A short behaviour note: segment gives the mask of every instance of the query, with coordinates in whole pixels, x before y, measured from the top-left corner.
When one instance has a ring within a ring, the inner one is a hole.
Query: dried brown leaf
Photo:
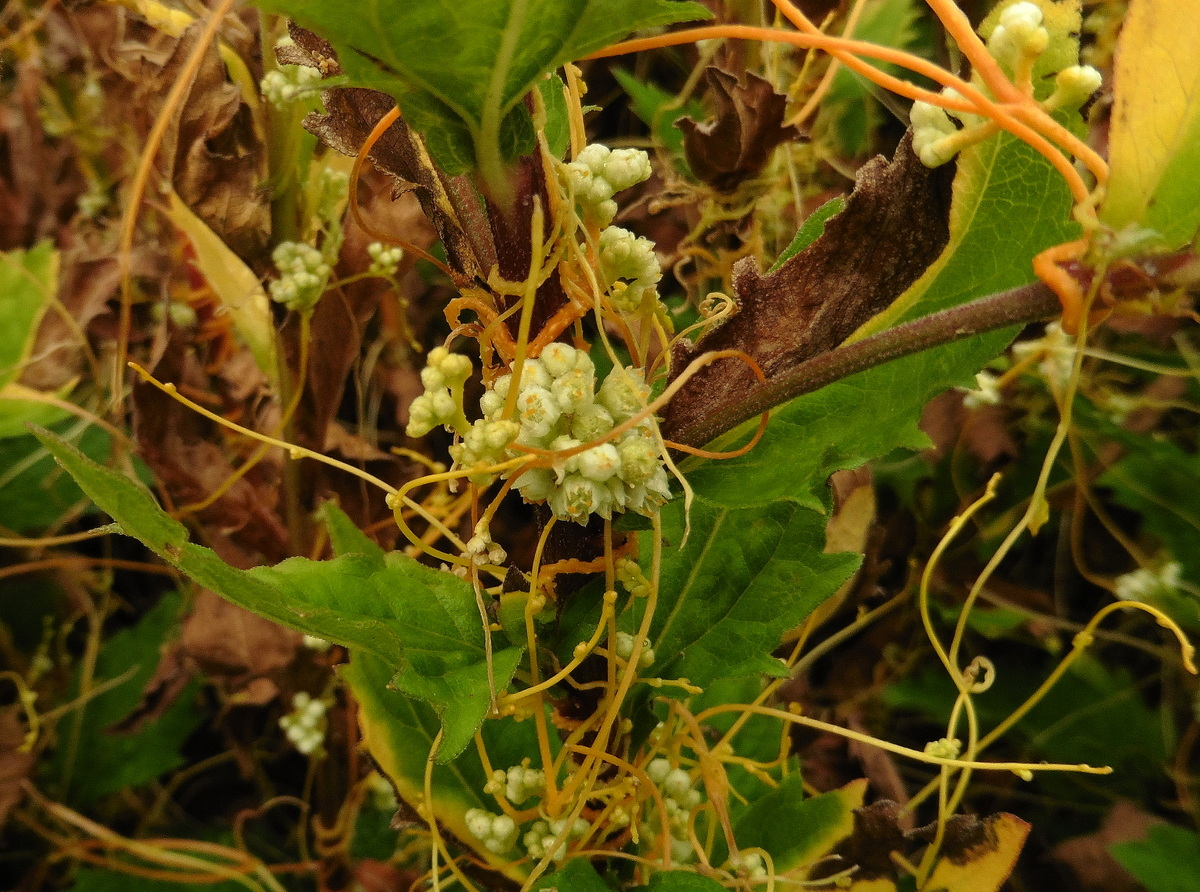
[[[22,711],[19,705],[14,704],[0,708],[0,828],[4,825],[12,808],[19,803],[23,795],[21,783],[29,777],[36,760],[33,754],[19,750],[25,741],[26,730],[22,722]]]
[[[179,645],[183,659],[193,663],[209,676],[219,681],[232,693],[240,693],[239,701],[267,702],[278,689],[269,677],[292,664],[301,643],[300,635],[233,604],[207,590],[197,592],[194,610],[184,621]]]
[[[677,376],[693,358],[705,352],[736,348],[757,361],[769,380],[840,344],[864,322],[888,306],[939,256],[947,241],[953,168],[949,165],[931,171],[917,159],[906,136],[890,162],[879,156],[859,170],[856,186],[843,211],[827,222],[823,236],[772,273],[762,274],[751,257],[741,260],[733,271],[738,310],[728,322],[711,330],[695,344],[676,346],[671,371]],[[684,385],[665,411],[664,432],[669,438],[723,406],[738,405],[756,389],[756,379],[744,361],[729,357],[704,368]]]
[[[748,71],[744,79],[711,65],[704,73],[717,109],[715,119],[700,124],[689,117],[680,118],[675,124],[684,132],[684,151],[689,166],[698,179],[723,192],[735,192],[741,183],[761,172],[778,146],[800,138],[800,133],[795,127],[783,125],[787,102],[786,96],[777,93],[768,81]]]
[[[214,424],[151,385],[138,383],[133,390],[134,433],[140,454],[176,505],[185,505],[205,499],[232,476],[234,469]],[[279,457],[270,455],[230,487],[218,500],[198,514],[210,544],[229,562],[244,566],[254,553],[273,564],[291,555],[287,531],[279,517]],[[174,382],[186,392],[205,393],[211,385],[184,338],[174,331],[162,356],[162,362],[153,370],[160,379]]]

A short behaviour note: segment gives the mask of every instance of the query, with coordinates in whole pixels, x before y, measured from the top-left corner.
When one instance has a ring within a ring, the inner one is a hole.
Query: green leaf
[[[821,107],[818,128],[831,124],[831,132],[838,151],[852,157],[864,155],[870,149],[871,135],[879,126],[879,106],[866,79],[844,67],[840,67]],[[910,49],[916,39],[916,26],[919,16],[913,0],[869,0],[865,4],[853,35],[855,39],[903,50]],[[893,74],[898,73],[895,65],[874,63],[881,69]]]
[[[56,293],[59,256],[52,242],[43,241],[27,251],[19,250],[0,252],[0,390],[18,378],[29,355],[39,322]]]
[[[1117,861],[1151,892],[1190,892],[1200,887],[1200,839],[1195,832],[1184,828],[1162,824],[1151,827],[1145,840],[1116,843],[1107,849]]]
[[[561,159],[566,153],[570,140],[570,122],[565,93],[565,84],[557,74],[553,74],[538,83],[538,87],[545,110],[546,118],[544,133],[550,153],[553,157]]]
[[[1200,21],[1192,0],[1132,0],[1125,15],[1117,50],[1112,120],[1109,141],[1110,176],[1099,217],[1115,230],[1139,226],[1157,231],[1169,251],[1193,241],[1200,223],[1200,180],[1194,173],[1200,166],[1200,53]]]
[[[687,167],[683,157],[683,132],[673,123],[684,115],[698,121],[705,118],[704,105],[695,99],[690,99],[681,106],[676,104],[677,97],[652,83],[643,81],[625,69],[614,68],[612,74],[630,98],[632,110],[643,123],[650,127],[656,141],[675,159],[678,166]]]
[[[424,800],[424,776],[439,725],[438,716],[427,703],[388,688],[393,669],[386,663],[367,653],[355,652],[348,665],[340,668],[340,673],[353,692],[360,709],[359,721],[366,748],[395,786],[400,798],[414,807]],[[442,827],[469,844],[475,840],[466,825],[465,814],[471,807],[495,811],[495,802],[481,792],[488,779],[474,747],[468,749],[452,762],[435,761],[431,770],[433,811]],[[492,767],[501,769],[520,764],[523,758],[538,751],[533,723],[507,719],[486,722],[481,731]],[[493,868],[519,883],[527,876],[527,866],[479,847],[476,854]]]
[[[55,464],[54,459],[35,437],[25,432],[24,436],[0,440],[0,526],[18,535],[29,535],[45,530],[86,498],[71,477]],[[80,423],[63,432],[67,437],[77,441],[83,452],[95,460],[107,460],[111,446],[110,437],[103,429]]]
[[[788,246],[780,255],[768,272],[775,271],[794,256],[802,251],[824,234],[826,222],[844,209],[846,203],[844,197],[837,197],[826,202],[811,213],[802,224]]]
[[[334,553],[339,556],[350,554],[357,554],[368,558],[378,570],[383,568],[385,560],[385,553],[382,548],[356,526],[334,501],[327,501],[322,506],[319,513],[329,532]]]
[[[162,644],[177,632],[183,598],[179,592],[170,592],[132,628],[116,633],[100,648],[91,688],[118,679],[122,681],[85,704],[73,766],[67,764],[68,746],[60,746],[55,753],[56,775],[71,774],[71,797],[86,805],[105,795],[149,782],[185,762],[179,748],[204,717],[194,700],[199,685],[193,682],[164,713],[135,733],[110,732],[110,726],[126,717],[136,707],[159,662]],[[61,741],[71,733],[69,720],[60,726]],[[78,672],[73,697],[81,694]]]
[[[551,874],[541,877],[532,888],[538,892],[542,890],[557,890],[557,892],[612,892],[611,887],[607,885],[587,859],[578,858],[570,861],[563,867]]]
[[[40,394],[16,383],[30,357],[41,320],[56,295],[58,286],[59,255],[52,242],[44,241],[30,249],[0,252],[0,439],[24,436],[26,421],[45,425],[55,423],[67,415],[64,410],[30,398]]]
[[[331,0],[256,0],[261,8],[288,16],[331,41],[352,84],[381,90],[395,97],[407,121],[425,136],[431,155],[447,173],[460,173],[478,166],[491,171],[529,147],[512,140],[502,145],[503,132],[518,133],[522,126],[512,118],[529,119],[519,100],[548,72],[620,40],[634,30],[710,17],[700,4],[665,0],[369,0],[349,4]]]
[[[363,548],[364,554],[346,553],[328,562],[295,557],[274,566],[240,570],[226,564],[211,550],[187,541],[186,529],[160,509],[149,492],[139,484],[97,464],[53,434],[41,430],[37,436],[101,509],[110,514],[126,534],[134,536],[192,579],[230,601],[282,625],[381,657],[399,673],[398,681],[408,692],[424,697],[451,720],[439,759],[450,760],[466,746],[488,709],[484,627],[471,585],[454,575],[429,568],[398,552],[382,560],[329,508],[341,547]],[[493,669],[498,690],[507,685],[519,659],[520,649],[498,652]],[[481,681],[474,695],[466,697],[465,687]]]
[[[698,497],[692,507],[690,534],[685,544],[682,499],[663,509],[663,533],[666,547],[660,582],[659,601],[651,627],[650,642],[659,658],[652,670],[661,677],[684,677],[702,687],[718,679],[762,672],[762,659],[779,644],[781,637],[835,590],[858,567],[858,555],[823,554],[825,518],[789,502],[780,502],[762,509],[734,510]],[[639,600],[622,620],[622,628],[635,629],[639,623],[644,602]],[[651,554],[649,541],[643,543],[642,555]]]
[[[638,887],[633,892],[693,892],[722,892],[726,888],[715,880],[688,870],[675,870],[655,873],[647,885]]]
[[[735,508],[762,506],[779,499],[790,499],[811,510],[825,512],[828,476],[839,469],[856,467],[899,448],[918,450],[930,445],[927,437],[918,427],[919,416],[930,399],[950,387],[967,383],[975,372],[1007,345],[1014,333],[1001,332],[931,350],[868,370],[796,399],[774,412],[762,440],[745,456],[703,464],[688,475],[698,494],[717,504]]]
[[[75,872],[71,892],[182,892],[189,889],[198,892],[246,892],[246,882],[232,879],[214,883],[178,883],[166,880],[143,877],[132,878],[128,873],[90,867],[80,867]],[[214,861],[214,875],[222,866],[227,869],[227,862]]]
[[[838,842],[850,835],[853,829],[853,809],[861,807],[866,789],[866,780],[854,781],[840,789],[806,798],[799,773],[792,773],[775,789],[753,802],[735,823],[734,836],[740,848],[762,847],[771,855],[776,873],[780,874],[809,865],[830,852]]]
[[[688,476],[698,491],[713,501],[738,508],[765,504],[780,498],[792,499],[815,510],[822,510],[826,478],[835,470],[857,467],[896,448],[921,449],[929,443],[916,424],[930,398],[951,387],[968,383],[973,375],[1006,346],[1017,333],[1013,329],[953,343],[871,369],[796,399],[774,413],[762,441],[744,457],[705,464]],[[1071,200],[1068,188],[1048,162],[1022,142],[1003,134],[965,152],[959,158],[951,212],[949,241],[941,256],[891,307],[866,324],[850,341],[906,321],[1033,281],[1032,258],[1047,247],[1077,237],[1079,228],[1070,218]]]

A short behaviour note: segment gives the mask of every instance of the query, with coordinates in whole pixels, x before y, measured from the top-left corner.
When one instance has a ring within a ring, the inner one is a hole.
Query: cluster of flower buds
[[[618,631],[616,635],[615,649],[618,657],[627,662],[632,657],[635,643],[635,637],[629,633]],[[649,645],[643,645],[640,653],[638,665],[642,669],[647,669],[652,666],[655,660],[655,653]]]
[[[1043,25],[1043,10],[1031,0],[1022,0],[1003,9],[987,41],[988,52],[1013,73],[1023,73],[1026,79],[1035,64],[1048,49],[1050,41],[1049,31]],[[921,100],[913,104],[910,116],[913,133],[912,147],[926,167],[935,167],[948,162],[963,148],[976,142],[984,135],[974,132],[982,118],[970,113],[950,112]],[[1101,85],[1101,73],[1091,66],[1070,65],[1057,72],[1054,93],[1040,104],[1047,110],[1076,109],[1083,105]],[[942,93],[949,98],[961,100],[961,95],[947,87]]]
[[[318,70],[307,66],[283,65],[277,69],[266,73],[260,84],[262,95],[275,108],[282,110],[289,104],[313,94],[319,89],[318,83],[323,78]]]
[[[632,232],[617,226],[609,226],[601,232],[599,239],[599,265],[603,284],[614,306],[625,312],[636,312],[647,298],[654,301],[658,299],[656,287],[662,277],[662,270],[653,244],[648,238],[635,236]]]
[[[667,758],[655,758],[646,767],[646,772],[651,781],[659,788],[662,794],[672,840],[672,858],[680,863],[689,860],[694,854],[689,840],[688,831],[691,813],[697,809],[703,800],[702,792],[697,789],[691,776],[685,769],[673,767]]]
[[[323,701],[312,698],[308,693],[301,691],[293,696],[293,711],[280,719],[280,725],[289,740],[301,754],[309,755],[316,751],[323,745],[326,727],[326,715],[327,707]]]
[[[546,787],[546,773],[541,769],[532,768],[529,763],[529,759],[524,759],[521,764],[505,770],[496,769],[493,773],[491,779],[484,787],[484,792],[491,795],[497,795],[502,792],[508,801],[514,805],[521,805],[531,798],[544,794]]]
[[[616,366],[597,390],[594,364],[585,352],[560,342],[547,346],[539,358],[524,363],[512,422],[501,420],[513,384],[511,375],[501,376],[479,402],[485,417],[476,423],[471,433],[480,432],[476,440],[495,435],[485,446],[513,434],[513,428],[498,429],[502,424],[516,425],[516,433],[495,452],[482,453],[472,447],[470,433],[453,455],[460,466],[470,468],[474,459],[498,461],[519,453],[506,453],[511,443],[566,454],[549,468],[534,468],[523,471],[514,486],[528,502],[548,502],[556,517],[586,523],[593,513],[609,519],[614,511],[646,512],[669,499],[669,482],[654,434],[654,419],[647,417],[614,438],[582,450],[583,445],[601,439],[645,409],[650,391],[639,371]]]
[[[510,850],[516,842],[520,827],[510,816],[502,814],[494,814],[479,808],[473,808],[466,811],[465,820],[469,831],[482,842],[486,849],[497,854],[502,854]]]
[[[278,279],[270,283],[270,294],[273,300],[284,305],[290,310],[301,312],[311,311],[323,293],[332,270],[320,251],[308,244],[300,242],[282,242],[273,250],[272,259],[280,275]]]
[[[1122,600],[1152,603],[1164,597],[1168,597],[1178,592],[1182,580],[1181,567],[1179,563],[1173,561],[1164,564],[1157,569],[1143,568],[1124,574],[1116,579],[1114,589],[1116,597]]]
[[[371,259],[371,264],[368,271],[371,276],[392,277],[396,275],[399,264],[403,257],[403,252],[401,248],[396,246],[389,247],[379,242],[370,242],[367,247],[367,252]]]
[[[572,824],[568,832],[562,833],[567,826],[565,819],[549,820],[537,820],[521,839],[530,857],[539,860],[546,857],[555,862],[563,861],[567,854],[567,845],[570,840],[581,838],[586,835],[590,828],[589,822],[579,817]]]
[[[606,227],[615,217],[618,207],[613,197],[616,193],[648,179],[652,172],[648,153],[637,149],[611,149],[601,144],[590,144],[581,151],[575,160],[564,165],[578,206],[585,221]]]
[[[420,374],[424,392],[414,400],[410,407],[406,433],[411,437],[420,437],[427,434],[436,427],[444,425],[456,431],[463,431],[469,426],[463,411],[463,387],[472,370],[471,362],[467,357],[452,353],[444,347],[436,347],[428,353],[426,366]]]

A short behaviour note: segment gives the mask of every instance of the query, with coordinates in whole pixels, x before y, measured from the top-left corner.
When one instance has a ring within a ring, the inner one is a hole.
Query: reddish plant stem
[[[679,430],[663,431],[672,440],[692,446],[701,446],[767,410],[857,373],[927,349],[1012,326],[1053,318],[1062,312],[1058,299],[1045,285],[1039,282],[981,298],[972,302],[911,321],[844,347],[821,354],[752,389],[748,394]]]

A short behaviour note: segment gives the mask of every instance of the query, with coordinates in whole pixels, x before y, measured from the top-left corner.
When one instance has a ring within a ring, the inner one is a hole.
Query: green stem
[[[770,409],[857,373],[924,350],[1005,328],[1051,318],[1061,311],[1055,294],[1039,282],[995,294],[903,324],[847,346],[827,352],[773,377],[733,403],[722,407],[684,428],[663,431],[670,439],[687,445],[701,446]]]

